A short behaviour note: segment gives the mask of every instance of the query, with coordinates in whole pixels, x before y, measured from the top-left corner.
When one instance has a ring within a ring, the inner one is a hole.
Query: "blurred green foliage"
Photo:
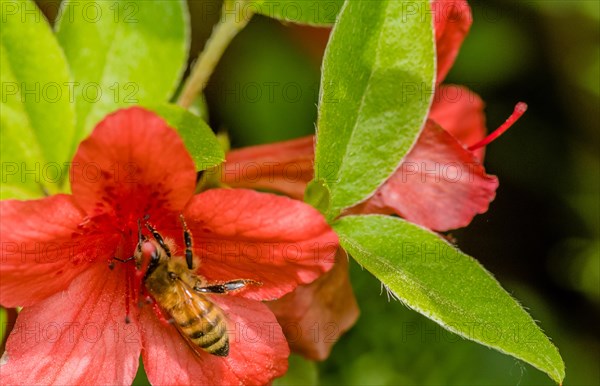
[[[206,96],[209,102],[213,128],[227,131],[232,139],[232,146],[252,145],[293,138],[313,133],[317,114],[316,106],[319,87],[319,73],[307,56],[290,45],[290,40],[286,39],[285,28],[279,23],[257,15],[245,29],[233,42],[223,57],[206,90]]]

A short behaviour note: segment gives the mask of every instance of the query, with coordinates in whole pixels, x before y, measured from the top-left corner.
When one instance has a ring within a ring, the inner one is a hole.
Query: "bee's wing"
[[[176,307],[174,307],[170,313],[176,327],[180,333],[186,340],[195,353],[199,354],[203,351],[216,355],[225,356],[228,354],[229,346],[225,316],[222,310],[206,296],[195,291],[185,283],[181,281],[177,281],[175,289],[180,301]]]

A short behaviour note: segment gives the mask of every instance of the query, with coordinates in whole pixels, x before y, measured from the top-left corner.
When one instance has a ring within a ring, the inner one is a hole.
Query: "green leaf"
[[[392,0],[370,1],[346,1],[332,33],[324,58],[321,84],[315,165],[316,169],[315,180],[324,178],[331,193],[331,206],[328,218],[335,218],[343,209],[354,205],[368,197],[392,174],[415,141],[423,126],[427,115],[435,79],[434,36],[430,18],[428,1],[405,2]]]
[[[304,201],[312,206],[318,210],[324,215],[329,207],[330,194],[326,185],[323,180],[316,181],[312,180],[308,185],[305,191],[304,197]]]
[[[225,154],[217,138],[211,129],[202,118],[176,105],[168,104],[147,107],[151,110],[154,111],[164,119],[172,127],[178,131],[187,149],[194,161],[198,171],[204,170],[222,163],[225,159]]]
[[[327,26],[333,24],[343,4],[344,0],[255,0],[243,5],[249,12],[251,11],[273,18],[287,22],[320,26]]]
[[[352,255],[355,260],[379,279],[400,301],[438,323],[445,328],[465,338],[493,348],[522,360],[547,373],[554,381],[561,383],[565,375],[564,364],[556,348],[526,312],[477,261],[461,252],[434,233],[398,218],[386,216],[347,216],[333,225],[339,236],[341,245]]]
[[[186,65],[190,37],[189,16],[186,3],[182,0],[160,1],[153,2],[136,0],[95,1],[91,0],[75,1],[63,1],[56,24],[56,33],[68,59],[76,84],[74,88],[77,122],[77,134],[76,143],[90,132],[105,115],[121,107],[143,104],[167,102],[172,96],[178,84]]]
[[[1,135],[0,148],[2,168],[2,180],[0,186],[0,196],[3,200],[7,198],[30,199],[42,196],[45,190],[56,191],[60,182],[65,179],[75,127],[74,109],[70,102],[69,84],[71,80],[65,57],[58,44],[47,21],[33,1],[2,1],[1,11],[2,25],[0,31],[0,82],[2,86],[2,96],[0,104],[0,115]]]

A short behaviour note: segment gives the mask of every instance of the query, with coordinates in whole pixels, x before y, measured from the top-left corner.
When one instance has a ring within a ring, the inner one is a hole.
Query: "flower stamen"
[[[130,312],[131,290],[131,270],[126,268],[126,283],[125,306],[126,310],[125,323],[129,324],[131,320],[130,316]]]
[[[509,117],[500,127],[483,139],[475,144],[468,147],[468,151],[473,151],[482,147],[486,146],[492,142],[500,136],[505,132],[524,114],[527,109],[527,104],[523,102],[519,102],[515,107],[513,113]]]

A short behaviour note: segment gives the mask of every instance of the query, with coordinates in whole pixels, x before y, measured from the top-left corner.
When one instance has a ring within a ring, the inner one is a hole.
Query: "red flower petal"
[[[318,211],[306,204],[286,197],[240,189],[214,189],[195,196],[184,212],[189,227],[193,234],[195,252],[202,262],[198,272],[210,281],[222,281],[240,279],[252,279],[263,283],[260,287],[252,286],[241,292],[241,296],[257,300],[273,300],[291,291],[299,284],[310,283],[333,266],[338,240],[335,234]]]
[[[302,200],[307,183],[313,178],[314,144],[314,136],[311,135],[297,139],[270,144],[248,147],[231,151],[227,155],[227,161],[221,169],[221,181],[233,187],[260,189],[280,192],[297,199]]]
[[[484,110],[484,103],[478,95],[463,86],[453,85],[442,85],[437,88],[432,106],[430,111],[429,118],[437,123],[464,145],[468,146],[478,142],[485,137],[487,131],[486,126]],[[484,147],[473,151],[479,160],[483,160],[484,151]]]
[[[34,304],[68,287],[72,280],[83,270],[89,267],[89,262],[99,258],[108,258],[111,252],[111,239],[101,235],[83,236],[78,234],[85,215],[74,203],[70,195],[56,195],[45,199],[26,201],[7,200],[0,202],[1,219],[0,224],[0,237],[2,248],[0,260],[0,303],[6,307],[26,306]]]
[[[0,366],[0,384],[57,384],[61,385],[86,384],[131,384],[137,371],[139,354],[141,350],[139,329],[134,320],[131,324],[124,324],[125,308],[122,300],[125,289],[124,280],[116,280],[117,272],[112,272],[104,265],[98,264],[81,274],[65,292],[58,293],[37,305],[23,309],[18,318],[17,323],[7,342],[7,350]]]
[[[168,211],[180,211],[190,199],[195,189],[195,170],[194,163],[177,133],[165,123],[163,119],[151,112],[138,107],[116,111],[99,123],[89,138],[82,142],[74,158],[71,170],[73,195],[81,207],[90,215],[107,213],[115,216],[118,222],[126,224],[133,223],[147,214],[152,215],[154,223],[158,222],[157,217]]]
[[[429,119],[414,148],[410,151],[401,166],[395,173],[375,194],[370,200],[350,210],[354,213],[379,213],[390,214],[395,213],[410,221],[438,231],[443,231],[463,227],[469,224],[474,216],[479,213],[484,213],[495,196],[495,191],[498,185],[498,178],[486,174],[484,168],[475,156],[467,150],[453,137]]]
[[[289,349],[280,327],[271,311],[263,304],[259,302],[225,295],[221,296],[216,295],[210,297],[227,315],[230,345],[229,356],[221,357],[202,352],[197,356],[174,327],[162,324],[150,309],[143,311],[141,319],[144,330],[144,347],[142,354],[145,369],[150,383],[157,385],[211,385],[266,384],[274,378],[281,376],[287,371],[287,360]]]
[[[356,321],[359,315],[359,309],[349,280],[347,255],[340,249],[336,257],[337,261],[333,269],[309,285],[299,287],[294,291],[275,301],[267,303],[277,318],[293,351],[297,352],[312,360],[324,360],[328,357],[333,345]]]
[[[437,83],[441,83],[446,76],[453,64],[462,43],[469,31],[472,21],[472,17],[470,8],[466,0],[433,0],[431,5],[434,16],[434,27],[436,40],[437,62]]]

